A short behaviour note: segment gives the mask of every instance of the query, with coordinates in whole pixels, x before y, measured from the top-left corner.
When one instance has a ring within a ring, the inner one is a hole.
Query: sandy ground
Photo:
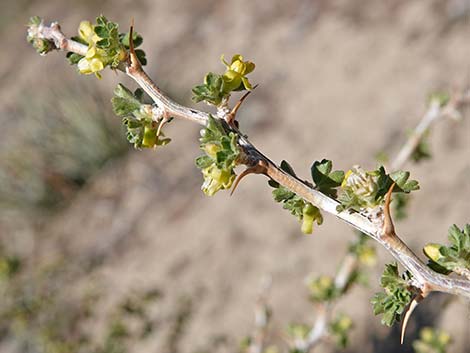
[[[90,3],[68,4],[61,2],[29,3],[27,13],[18,14],[3,29],[2,39],[11,52],[0,57],[2,106],[9,107],[26,86],[36,85],[46,90],[59,77],[66,81],[93,80],[108,96],[117,81],[131,84],[127,78],[108,72],[102,81],[76,76],[58,53],[42,59],[26,46],[23,25],[30,14],[38,14],[50,20],[59,19],[66,33],[74,33],[78,21],[102,13],[125,24],[134,16],[137,30],[144,35],[149,73],[163,89],[185,104],[190,104],[190,87],[199,82],[208,70],[222,70],[218,57],[239,52],[257,64],[252,81],[261,84],[240,111],[241,128],[260,149],[274,160],[287,159],[301,176],[308,176],[312,161],[331,158],[339,169],[347,169],[355,163],[373,169],[377,152],[384,150],[393,156],[404,142],[406,130],[414,127],[425,110],[426,95],[433,90],[463,86],[469,80],[470,32],[468,21],[450,18],[446,1],[400,1],[384,2],[362,1],[197,1],[104,2],[102,7]],[[263,177],[248,177],[231,199],[226,192],[207,199],[199,189],[201,177],[192,160],[198,155],[198,126],[176,120],[167,131],[174,141],[159,152],[135,151],[119,161],[108,165],[82,190],[70,206],[57,214],[39,231],[11,229],[3,235],[45,259],[66,254],[69,261],[92,270],[78,271],[64,290],[71,292],[91,287],[102,292],[96,323],[98,331],[107,310],[132,290],[158,287],[164,297],[150,310],[158,325],[151,336],[133,345],[131,352],[167,352],[171,325],[183,304],[188,303],[190,315],[173,350],[180,352],[233,352],[239,339],[253,330],[253,307],[263,276],[272,276],[273,283],[269,299],[274,312],[273,327],[278,331],[289,322],[314,322],[313,306],[308,301],[304,280],[308,274],[333,274],[353,234],[346,225],[329,216],[313,236],[302,236],[296,221],[271,200],[270,190]],[[439,123],[430,135],[433,160],[417,165],[408,165],[413,177],[420,181],[421,191],[414,197],[410,210],[411,217],[398,225],[398,231],[416,252],[427,242],[444,240],[449,225],[467,223],[470,209],[470,119],[459,122],[447,121]],[[355,288],[338,306],[338,311],[346,312],[356,320],[348,352],[410,352],[410,343],[418,325],[436,325],[450,331],[456,341],[451,352],[465,352],[470,343],[470,310],[467,303],[455,300],[442,311],[443,297],[435,296],[422,305],[410,327],[410,338],[404,346],[398,346],[397,329],[386,329],[373,314],[369,302],[385,263],[393,259],[380,248],[380,264],[370,271],[370,288]],[[10,54],[18,52],[21,68],[18,72]],[[316,352],[334,352],[330,345],[321,345]]]

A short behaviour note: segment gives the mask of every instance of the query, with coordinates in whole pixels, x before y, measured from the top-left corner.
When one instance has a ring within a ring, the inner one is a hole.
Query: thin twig
[[[396,157],[390,165],[392,170],[397,170],[403,168],[403,167],[413,154],[426,133],[430,128],[434,124],[438,121],[445,118],[455,118],[459,116],[458,111],[464,105],[469,103],[470,97],[470,90],[462,94],[455,93],[449,101],[442,107],[440,100],[436,98],[431,100],[429,107],[423,117],[399,152]]]

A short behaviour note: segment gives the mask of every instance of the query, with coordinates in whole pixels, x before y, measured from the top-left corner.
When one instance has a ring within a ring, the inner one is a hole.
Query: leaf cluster
[[[344,179],[345,174],[343,170],[332,171],[332,161],[325,159],[321,161],[315,161],[311,167],[311,173],[312,179],[315,184],[315,188],[326,195],[335,198],[337,197],[337,191],[336,189],[340,186]]]
[[[111,101],[115,114],[122,118],[122,122],[126,129],[126,135],[129,142],[136,148],[149,148],[166,145],[172,140],[164,137],[163,133],[158,134],[158,127],[159,123],[153,120],[152,106],[143,103],[143,91],[139,89],[133,93],[120,83],[114,91],[114,96]]]
[[[382,314],[382,324],[390,326],[396,321],[400,321],[400,316],[404,311],[406,307],[410,302],[412,298],[412,293],[409,288],[409,282],[412,276],[407,270],[400,276],[396,262],[395,264],[387,264],[381,278],[381,286],[384,288],[385,292],[376,293],[372,300],[374,315]]]
[[[246,76],[248,74],[254,70],[255,66],[252,62],[244,61],[242,56],[237,54],[233,56],[232,60],[230,64],[225,61],[222,55],[222,61],[227,68],[225,74],[219,74],[210,72],[205,76],[203,84],[195,86],[192,90],[193,94],[192,100],[197,103],[203,101],[212,105],[218,106],[225,100],[229,98],[232,91],[252,90],[252,87]]]
[[[217,74],[210,72],[204,77],[204,84],[195,86],[192,90],[193,94],[192,100],[197,103],[203,101],[216,106],[220,105],[222,101],[228,95],[224,90],[224,83],[222,75]]]
[[[470,272],[470,224],[466,224],[461,230],[454,224],[449,228],[448,235],[450,246],[448,246],[437,244],[427,244],[423,250],[425,254],[429,259],[428,266],[438,272],[446,274],[453,272],[460,274],[464,271]]]
[[[318,208],[278,183],[270,180],[268,184],[274,188],[272,194],[275,201],[283,204],[283,208],[287,210],[299,220],[302,224],[301,229],[304,234],[311,234],[313,231],[313,223],[315,222],[320,226],[323,222],[323,216]],[[293,176],[296,176],[291,166],[286,161],[282,161],[280,167],[286,172]]]

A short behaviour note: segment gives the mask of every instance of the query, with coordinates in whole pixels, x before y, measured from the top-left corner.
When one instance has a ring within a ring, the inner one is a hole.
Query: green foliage
[[[228,99],[232,91],[251,90],[252,86],[246,75],[253,71],[255,67],[254,63],[248,61],[244,61],[242,56],[237,54],[233,56],[232,60],[230,64],[225,61],[222,55],[222,61],[226,66],[227,68],[225,73],[220,75],[210,72],[205,76],[203,84],[196,86],[192,89],[193,95],[192,99],[196,102],[204,101],[209,104],[217,106],[221,104],[224,100]]]
[[[337,192],[336,188],[340,186],[344,179],[344,171],[339,170],[332,172],[332,161],[324,159],[320,162],[316,160],[311,167],[311,175],[313,180],[315,184],[315,188],[321,192],[331,197],[336,198],[337,196]]]
[[[350,317],[344,314],[340,314],[331,322],[329,327],[330,333],[334,339],[338,348],[343,349],[347,347],[348,343],[348,336],[350,331],[353,327],[353,323]]]
[[[413,348],[416,353],[446,353],[451,342],[451,337],[447,332],[433,328],[429,327],[425,327],[420,330],[419,339],[413,341]]]
[[[314,302],[325,302],[330,301],[338,297],[341,293],[337,289],[334,282],[333,277],[322,275],[315,278],[310,279],[307,284],[308,286],[310,299]]]
[[[39,54],[44,55],[53,50],[55,46],[54,42],[41,38],[38,34],[40,27],[43,26],[43,20],[39,16],[31,17],[28,23],[27,40],[36,50]]]
[[[449,229],[448,234],[448,238],[450,242],[450,246],[448,246],[437,244],[427,244],[423,250],[425,255],[429,258],[428,266],[438,272],[446,274],[453,272],[460,274],[463,272],[470,273],[470,224],[466,224],[461,230],[456,225],[452,225]]]
[[[193,95],[192,99],[196,102],[204,101],[208,103],[213,105],[218,106],[227,95],[224,91],[223,84],[223,80],[222,76],[211,72],[205,76],[204,80],[204,84],[196,86],[192,89]]]
[[[373,305],[374,315],[382,314],[382,324],[390,326],[396,321],[400,321],[400,316],[404,311],[406,307],[410,302],[412,297],[412,293],[409,289],[409,282],[411,278],[411,274],[406,270],[402,276],[399,275],[397,264],[387,264],[381,278],[381,286],[384,288],[385,292],[376,293],[371,302]]]
[[[123,125],[126,127],[127,131],[126,135],[129,142],[136,148],[153,148],[159,146],[163,146],[169,143],[172,139],[165,138],[163,133],[158,129],[163,120],[154,121],[154,112],[151,105],[143,104],[143,92],[138,89],[133,93],[121,84],[119,84],[114,91],[114,96],[111,101],[115,114],[122,118]]]
[[[323,222],[323,216],[318,208],[284,187],[273,181],[269,181],[270,186],[275,187],[272,193],[275,201],[283,204],[283,208],[290,211],[292,215],[296,216],[299,221],[302,222],[301,229],[304,234],[311,234],[313,231],[313,223],[315,222],[320,226]],[[285,161],[281,161],[281,169],[294,176],[296,176],[291,166]]]
[[[387,175],[383,167],[370,171],[365,171],[361,168],[357,166],[347,172],[342,183],[338,199],[341,204],[338,208],[338,211],[349,210],[353,210],[359,212],[364,209],[368,209],[373,208],[383,203],[386,194],[394,181],[395,185],[393,192],[407,193],[419,189],[419,183],[415,180],[409,180],[410,173],[400,170]]]
[[[109,66],[112,70],[118,68],[119,64],[127,59],[130,42],[130,32],[120,34],[118,24],[110,21],[102,15],[96,18],[95,26],[88,21],[82,21],[79,25],[78,36],[72,37],[73,40],[88,46],[87,52],[85,56],[70,52],[66,54],[70,64],[77,65],[79,72],[83,74],[95,74],[98,78],[102,77],[100,73],[104,68]],[[145,51],[136,48],[135,52],[142,65],[146,64]],[[143,40],[142,36],[135,32],[133,34],[133,43],[135,48],[142,44]]]
[[[201,131],[200,148],[206,153],[202,156],[199,156],[195,161],[196,166],[201,169],[204,177],[204,182],[202,186],[202,190],[207,196],[212,196],[218,191],[222,189],[228,189],[231,187],[236,175],[234,169],[237,164],[237,159],[240,152],[238,146],[238,135],[233,132],[227,132],[223,126],[221,121],[209,115],[208,125]]]

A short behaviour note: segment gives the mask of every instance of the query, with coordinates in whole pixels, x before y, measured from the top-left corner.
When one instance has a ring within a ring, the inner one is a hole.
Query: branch
[[[437,291],[448,293],[470,298],[470,280],[451,278],[437,273],[428,268],[408,246],[397,236],[391,237],[383,232],[385,218],[382,209],[380,209],[373,215],[364,215],[359,213],[341,212],[337,211],[338,202],[314,189],[303,181],[285,172],[254,146],[236,127],[226,124],[228,129],[239,135],[239,146],[243,153],[240,163],[252,167],[262,163],[265,167],[265,174],[270,178],[320,209],[333,215],[374,239],[390,252],[401,264],[413,274],[416,286],[428,292]],[[180,105],[164,94],[143,70],[134,52],[132,50],[129,54],[130,59],[123,69],[153,100],[158,107],[163,110],[165,115],[206,125],[210,114]],[[42,26],[38,27],[38,36],[55,43],[56,49],[67,50],[83,55],[84,51],[84,46],[71,40],[66,39],[57,23],[53,23],[50,27]]]
[[[428,109],[412,133],[391,164],[391,170],[397,170],[402,168],[410,158],[416,149],[426,133],[433,124],[442,119],[447,118],[452,118],[456,119],[460,116],[459,109],[463,106],[469,104],[470,100],[470,90],[463,93],[456,92],[446,103],[442,102],[442,97],[434,97],[432,98]]]

